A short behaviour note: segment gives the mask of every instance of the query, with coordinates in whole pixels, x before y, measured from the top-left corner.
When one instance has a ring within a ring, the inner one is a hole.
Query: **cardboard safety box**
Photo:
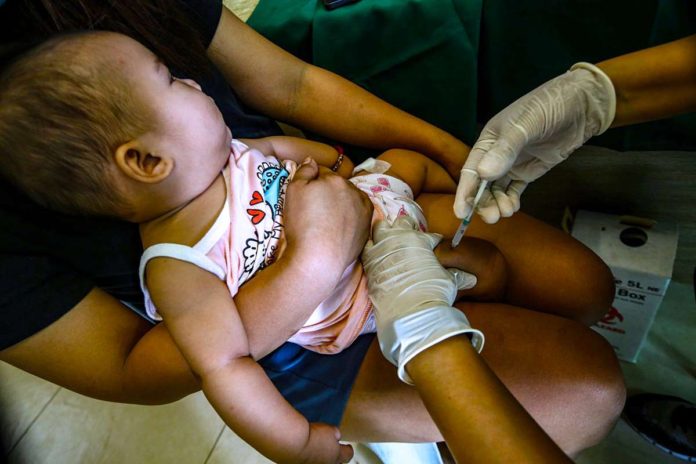
[[[572,235],[598,254],[610,268],[614,276],[616,288],[615,298],[611,310],[593,328],[610,342],[620,359],[631,362],[635,362],[670,282],[678,241],[678,229],[676,224],[628,216],[618,216],[579,210],[573,223]]]

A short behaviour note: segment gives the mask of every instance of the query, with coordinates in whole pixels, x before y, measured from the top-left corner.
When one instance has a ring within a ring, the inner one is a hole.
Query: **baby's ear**
[[[174,163],[171,158],[164,156],[159,156],[150,152],[140,141],[136,139],[120,145],[116,150],[114,154],[114,160],[117,167],[123,174],[132,179],[140,182],[149,183],[157,183],[162,181],[167,178],[173,169]]]

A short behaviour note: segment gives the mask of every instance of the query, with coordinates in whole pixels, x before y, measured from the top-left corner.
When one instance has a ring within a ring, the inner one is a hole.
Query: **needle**
[[[483,179],[480,184],[477,192],[473,201],[472,208],[466,217],[463,219],[452,240],[452,247],[456,247],[460,242],[466,231],[471,221],[472,217],[485,190],[489,181]]]

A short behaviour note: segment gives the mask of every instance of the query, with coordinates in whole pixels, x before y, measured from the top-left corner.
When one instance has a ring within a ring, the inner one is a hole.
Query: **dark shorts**
[[[258,362],[284,397],[311,422],[322,422],[338,426],[346,406],[353,384],[368,348],[375,336],[373,333],[360,336],[350,347],[337,354],[323,355],[307,350],[293,343],[286,343]]]

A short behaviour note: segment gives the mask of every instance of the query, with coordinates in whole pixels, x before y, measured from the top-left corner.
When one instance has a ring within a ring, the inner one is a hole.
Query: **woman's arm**
[[[665,44],[613,58],[597,64],[612,81],[617,97],[615,118],[612,127],[621,126],[658,119],[696,110],[696,34],[688,37]]]
[[[387,103],[354,84],[328,71],[306,63],[286,52],[258,34],[224,8],[221,19],[208,51],[209,56],[222,72],[245,103],[272,117],[332,138],[339,141],[376,149],[405,148],[420,152],[440,162],[455,179],[470,149],[466,145],[448,133]]]
[[[508,462],[538,464],[543,463],[570,463],[570,460],[522,407],[473,348],[468,338],[459,336],[447,339],[418,354],[407,364],[406,369],[433,419],[436,423],[456,461],[462,463],[481,463]]]
[[[198,378],[207,398],[226,424],[242,438],[264,455],[277,462],[338,462],[341,451],[337,429],[327,426],[310,426],[309,422],[285,401],[256,362],[250,356],[246,334],[227,286],[215,276],[189,263],[167,258],[156,258],[148,264],[147,279],[149,290],[174,340]]]

